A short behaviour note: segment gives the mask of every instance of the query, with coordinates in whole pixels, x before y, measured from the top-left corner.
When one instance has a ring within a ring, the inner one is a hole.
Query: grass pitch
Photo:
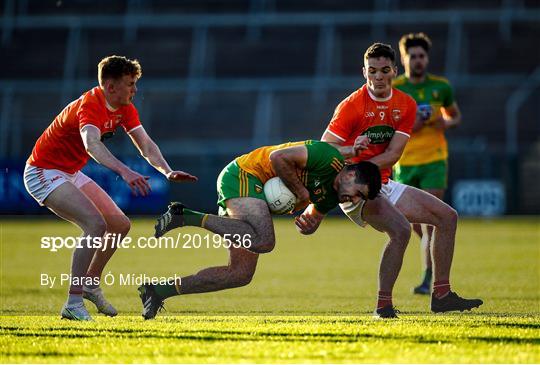
[[[377,289],[377,267],[385,236],[370,228],[361,229],[344,219],[328,219],[314,236],[306,237],[297,233],[290,219],[276,220],[277,245],[273,253],[261,255],[255,278],[248,287],[214,293],[176,297],[165,302],[167,310],[152,321],[142,321],[136,286],[104,286],[105,292],[121,313],[117,318],[108,318],[98,315],[92,305],[88,305],[96,321],[89,323],[76,323],[59,319],[59,311],[65,299],[66,285],[49,288],[40,285],[40,274],[57,275],[68,272],[71,253],[68,249],[53,253],[39,247],[41,236],[75,236],[79,233],[75,227],[56,219],[0,220],[1,283],[0,288],[0,362],[184,362],[195,363],[218,362],[339,362],[534,363],[540,362],[540,228],[536,219],[478,220],[460,220],[451,280],[454,289],[463,296],[483,298],[485,305],[472,312],[437,315],[429,313],[429,297],[410,295],[410,290],[420,278],[420,258],[417,238],[412,238],[394,293],[394,303],[402,312],[400,320],[388,321],[375,320],[371,317]],[[179,249],[124,249],[117,252],[108,266],[112,274],[188,275],[203,267],[226,264],[226,249],[201,248]],[[133,222],[132,237],[151,236],[153,221],[140,219]],[[181,232],[205,234],[202,230],[194,229]]]

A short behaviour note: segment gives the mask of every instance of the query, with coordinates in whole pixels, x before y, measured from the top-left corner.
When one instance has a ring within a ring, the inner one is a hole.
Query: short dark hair
[[[419,46],[423,48],[426,52],[430,51],[432,44],[431,40],[425,33],[422,32],[418,33],[412,33],[406,34],[402,36],[399,42],[399,47],[401,55],[408,54],[408,48],[415,47]]]
[[[374,43],[367,49],[364,55],[364,59],[373,58],[384,57],[390,59],[395,66],[396,59],[396,54],[393,48],[389,44],[379,43]]]
[[[355,164],[345,165],[347,171],[354,171],[356,176],[355,183],[367,184],[369,190],[367,198],[370,199],[375,199],[379,193],[381,188],[381,176],[379,168],[376,164],[368,161],[362,161]]]
[[[99,62],[98,67],[98,77],[99,83],[103,86],[105,80],[112,79],[116,80],[121,78],[125,75],[135,76],[139,79],[142,75],[142,69],[140,65],[138,60],[132,60],[127,58],[123,56],[112,55],[104,58]]]

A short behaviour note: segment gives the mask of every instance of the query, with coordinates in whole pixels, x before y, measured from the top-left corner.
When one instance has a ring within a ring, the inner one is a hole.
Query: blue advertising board
[[[109,194],[116,203],[127,214],[154,214],[159,212],[168,204],[169,184],[166,178],[152,167],[142,158],[121,159],[127,166],[141,174],[150,177],[149,181],[152,191],[147,197],[134,196],[125,182],[117,174],[91,160],[82,171],[91,178]],[[25,164],[25,160],[5,160],[0,162],[0,214],[16,215],[21,214],[37,214],[46,213],[47,209],[40,206],[26,191],[22,178]]]

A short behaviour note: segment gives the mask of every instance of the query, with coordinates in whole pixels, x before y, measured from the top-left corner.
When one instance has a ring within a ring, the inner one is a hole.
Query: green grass
[[[249,286],[222,292],[173,298],[165,303],[168,310],[152,321],[142,321],[136,286],[104,286],[105,292],[121,313],[117,318],[107,318],[92,312],[96,320],[90,323],[76,323],[60,320],[58,313],[65,299],[66,285],[51,289],[40,286],[40,273],[58,275],[68,271],[71,251],[51,253],[39,247],[40,237],[78,235],[76,228],[58,219],[0,220],[1,283],[0,288],[0,362],[7,362],[272,362],[335,362],[540,363],[540,230],[536,219],[464,220],[460,221],[451,280],[454,289],[463,296],[483,298],[485,305],[473,312],[436,315],[429,313],[429,298],[410,295],[410,288],[420,279],[418,239],[412,238],[394,293],[394,303],[403,312],[397,321],[382,321],[371,318],[377,287],[377,267],[385,236],[370,228],[361,229],[344,219],[329,219],[313,237],[298,235],[289,219],[276,221],[277,247],[272,253],[261,256],[255,278]],[[228,258],[225,249],[125,249],[117,252],[108,267],[113,274],[187,275],[207,266],[224,264]],[[152,229],[151,220],[134,220],[131,236],[148,236]],[[194,229],[189,233],[205,233]]]

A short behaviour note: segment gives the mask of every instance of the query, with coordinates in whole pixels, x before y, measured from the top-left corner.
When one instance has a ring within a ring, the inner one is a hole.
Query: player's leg
[[[244,171],[233,161],[223,169],[217,180],[218,204],[221,210],[231,211],[228,217],[219,216],[207,214],[188,209],[180,203],[172,203],[166,213],[159,217],[156,226],[156,238],[161,236],[172,229],[184,226],[198,226],[220,235],[239,235],[243,237],[247,237],[252,241],[248,250],[257,253],[267,253],[273,249],[275,241],[271,216],[264,195],[263,188],[264,184],[254,176]],[[256,229],[261,222],[265,229]]]
[[[389,236],[389,240],[384,248],[379,267],[379,289],[377,307],[376,313],[382,317],[396,317],[392,306],[392,291],[401,268],[405,251],[410,238],[411,231],[410,224],[400,211],[398,211],[386,197],[381,194],[376,199],[367,201],[364,206],[363,217],[366,222],[379,231],[384,232]]]
[[[180,294],[187,294],[217,291],[247,285],[252,279],[257,264],[258,254],[239,247],[234,247],[234,241],[233,246],[229,248],[230,258],[227,266],[215,267],[204,269],[193,275],[183,277],[179,288]],[[232,232],[226,223],[233,219],[247,223],[255,235],[252,242],[258,242],[259,247],[265,247],[264,252],[269,252],[274,246],[275,241],[273,224],[271,215],[265,202],[259,199],[251,198],[235,198],[226,201],[228,217],[209,216],[204,228],[221,235]]]
[[[105,246],[101,249],[95,252],[94,257],[88,270],[88,276],[94,277],[100,279],[105,266],[115,252],[117,247],[113,243],[112,237],[114,237],[114,243],[118,242],[126,236],[131,228],[131,224],[129,219],[121,210],[107,193],[98,185],[93,181],[89,181],[80,188],[83,193],[93,202],[105,220],[106,224],[106,232],[110,234]]]
[[[418,185],[409,185],[423,190],[435,196],[443,201],[444,194],[447,184],[447,162],[444,160],[437,161],[417,166],[418,174]],[[432,272],[431,247],[433,240],[433,226],[424,224],[414,224],[415,227],[421,227],[421,256],[423,268],[423,276],[421,284],[412,289],[415,294],[431,294]]]
[[[413,293],[418,294],[431,294],[431,289],[432,271],[430,253],[430,241],[431,237],[427,231],[431,229],[430,226],[414,223],[412,225],[413,230],[420,239],[420,250],[422,266],[422,280],[421,284],[413,288]],[[393,178],[396,182],[417,188],[421,188],[422,183],[424,183],[426,178],[425,164],[404,166],[399,165],[394,166]]]
[[[177,295],[210,292],[239,287],[249,284],[255,272],[258,257],[258,253],[231,246],[229,250],[229,262],[227,266],[212,267],[201,270],[195,274],[183,277],[173,285],[145,285],[139,288],[144,307],[142,316],[146,319],[154,318],[162,304],[164,299]],[[267,252],[273,248],[275,240],[272,219],[265,201],[253,198],[234,198],[226,201],[228,217],[208,216],[204,228],[221,235],[235,233],[230,231],[231,228],[237,228],[244,229],[244,234],[253,235],[253,242],[257,242]],[[242,222],[250,226],[249,231],[237,222]],[[235,221],[234,225],[228,226],[229,221]]]
[[[104,219],[91,201],[76,187],[70,182],[65,182],[50,193],[44,201],[43,204],[60,217],[75,224],[83,230],[82,236],[99,237],[103,237],[106,230],[106,224]],[[72,257],[71,272],[72,282],[70,286],[68,300],[62,311],[63,317],[80,320],[91,319],[84,308],[82,296],[83,292],[82,279],[77,280],[73,278],[84,278],[94,254],[95,249],[83,245],[74,250]]]
[[[421,256],[423,271],[422,283],[413,289],[413,292],[417,294],[430,294],[431,292],[432,275],[433,271],[432,266],[431,251],[434,235],[433,236],[434,227],[426,224],[412,224],[415,226],[421,227]],[[444,189],[422,189],[425,191],[433,195],[442,200],[444,195]]]
[[[93,302],[101,313],[109,316],[113,316],[117,315],[117,311],[105,298],[99,285],[102,273],[104,268],[116,250],[117,246],[112,243],[117,243],[128,234],[130,227],[130,221],[105,191],[89,178],[86,178],[80,189],[95,205],[105,220],[106,224],[106,233],[115,238],[110,238],[104,242],[104,246],[96,251],[87,272],[87,276],[93,278],[92,283],[85,285],[83,289],[85,298]]]
[[[395,205],[407,218],[410,222],[430,224],[435,227],[433,232],[434,238],[431,252],[434,269],[434,289],[432,297],[432,310],[436,312],[442,312],[452,310],[462,310],[474,308],[482,304],[482,300],[467,300],[459,297],[454,293],[450,291],[450,286],[449,279],[454,250],[455,237],[457,226],[457,212],[444,202],[432,195],[421,190],[411,187],[407,187]]]

